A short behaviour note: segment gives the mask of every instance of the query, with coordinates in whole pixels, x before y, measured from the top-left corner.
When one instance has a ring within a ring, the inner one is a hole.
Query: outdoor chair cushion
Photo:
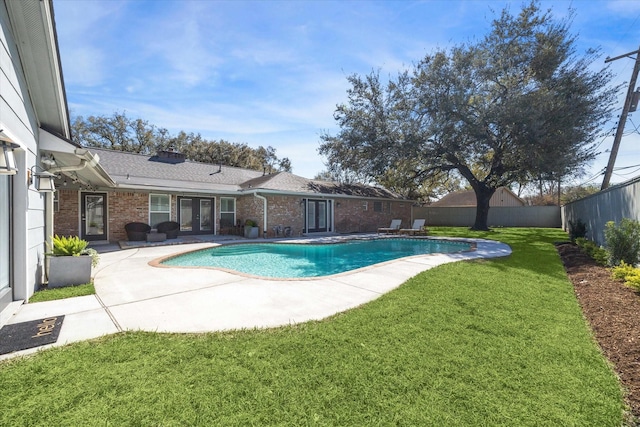
[[[145,241],[147,237],[146,235],[150,232],[151,228],[148,224],[143,223],[139,222],[133,222],[125,225],[125,230],[127,234],[128,241]]]
[[[158,233],[165,233],[168,240],[169,239],[173,239],[177,238],[180,226],[178,222],[172,221],[168,221],[160,223],[156,226]]]

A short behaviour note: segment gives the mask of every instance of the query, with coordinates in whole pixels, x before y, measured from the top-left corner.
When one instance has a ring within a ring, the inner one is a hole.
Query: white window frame
[[[153,226],[151,218],[152,214],[168,214],[168,218],[167,221],[171,221],[171,209],[172,197],[170,194],[150,193],[148,202],[149,206],[148,220],[150,225]],[[152,207],[153,205],[151,201],[151,197],[168,197],[168,211],[162,210],[153,210]]]
[[[233,219],[232,226],[236,226],[237,216],[237,201],[235,197],[220,197],[220,218],[222,218],[222,214],[227,214],[232,213],[233,215]],[[222,201],[226,199],[229,200],[233,200],[233,211],[229,211],[223,210],[223,205]]]

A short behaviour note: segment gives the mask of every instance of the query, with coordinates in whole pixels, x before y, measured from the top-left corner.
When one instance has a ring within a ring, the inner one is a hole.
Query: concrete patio
[[[98,337],[127,330],[137,330],[182,333],[194,333],[249,328],[267,328],[321,319],[364,304],[398,287],[408,279],[425,270],[444,263],[470,259],[502,257],[511,254],[510,246],[497,242],[471,239],[478,245],[475,251],[447,254],[420,255],[387,262],[345,273],[320,278],[280,280],[263,279],[206,268],[160,268],[149,265],[149,261],[190,250],[203,249],[222,243],[206,242],[178,245],[142,247],[122,250],[112,246],[102,247],[100,264],[94,271],[95,295],[46,302],[23,304],[15,303],[15,314],[1,323],[9,324],[61,315],[65,317],[58,341],[54,344],[0,356],[0,360],[18,355],[36,352],[40,349]],[[338,238],[329,236],[320,240]]]

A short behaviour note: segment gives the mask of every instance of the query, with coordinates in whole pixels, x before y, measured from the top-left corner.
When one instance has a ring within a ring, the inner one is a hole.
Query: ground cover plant
[[[189,335],[130,332],[45,351],[36,356],[0,363],[1,425],[369,425],[478,425],[539,426],[543,425],[620,426],[623,422],[623,398],[618,380],[600,352],[583,317],[553,243],[568,238],[561,230],[509,229],[472,233],[465,229],[431,228],[431,233],[490,238],[510,243],[514,252],[509,258],[447,264],[419,274],[396,290],[368,304],[322,321],[274,329]]]

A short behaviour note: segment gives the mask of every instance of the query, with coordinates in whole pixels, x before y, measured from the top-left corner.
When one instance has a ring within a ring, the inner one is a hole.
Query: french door
[[[210,198],[184,197],[178,197],[178,221],[180,225],[180,234],[213,234],[215,231],[214,227],[215,209],[214,199]]]
[[[324,232],[331,231],[331,201],[325,200],[314,200],[310,199],[306,201],[306,232]]]
[[[81,236],[83,240],[92,241],[107,240],[107,200],[106,193],[87,193],[83,192],[81,195]]]

